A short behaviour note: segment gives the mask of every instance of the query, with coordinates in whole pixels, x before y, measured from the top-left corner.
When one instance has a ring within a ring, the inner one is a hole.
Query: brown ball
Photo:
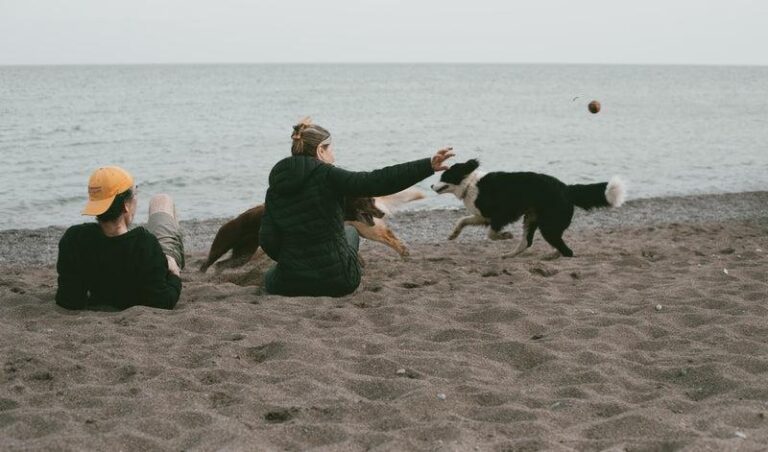
[[[598,113],[601,109],[601,105],[599,101],[595,100],[593,100],[588,104],[588,108],[591,113],[594,114]]]

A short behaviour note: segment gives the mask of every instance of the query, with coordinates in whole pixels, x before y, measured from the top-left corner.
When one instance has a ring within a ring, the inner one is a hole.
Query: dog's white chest
[[[476,202],[478,194],[478,189],[474,181],[467,186],[465,194],[462,199],[465,206],[470,213],[477,216],[482,216],[479,210],[476,205]]]
[[[477,170],[466,183],[464,191],[460,197],[468,211],[473,215],[481,217],[480,211],[475,204],[477,200],[477,196],[480,191],[477,188],[477,182],[485,176],[485,174]]]

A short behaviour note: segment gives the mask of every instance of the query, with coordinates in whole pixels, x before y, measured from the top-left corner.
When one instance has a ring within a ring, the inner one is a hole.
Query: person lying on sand
[[[268,293],[290,296],[343,296],[355,291],[361,282],[361,270],[358,258],[359,234],[353,226],[344,224],[343,207],[345,197],[370,197],[390,195],[408,188],[436,172],[447,169],[443,162],[454,155],[449,148],[440,150],[432,157],[392,166],[369,172],[350,172],[334,166],[335,158],[330,132],[306,118],[293,127],[291,156],[280,161],[271,169],[265,203],[266,207],[261,226],[259,241],[266,254],[278,263],[265,274],[264,287]]]
[[[177,304],[181,290],[180,268],[184,268],[184,253],[182,236],[171,197],[163,194],[154,196],[150,201],[148,222],[146,228],[138,227],[129,230],[137,208],[137,189],[131,175],[123,169],[115,166],[100,168],[93,172],[88,183],[89,200],[82,215],[96,216],[97,222],[70,226],[60,240],[57,267],[58,274],[57,305],[69,309],[84,309],[104,307],[123,309],[137,305],[171,309]]]

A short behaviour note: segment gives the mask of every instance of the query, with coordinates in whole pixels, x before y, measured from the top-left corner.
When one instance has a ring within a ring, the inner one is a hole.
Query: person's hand
[[[173,257],[166,255],[168,266],[169,272],[177,276],[178,277],[180,277],[180,269],[177,263]]]
[[[446,170],[449,168],[444,163],[446,160],[455,155],[452,151],[454,149],[451,147],[446,147],[448,148],[440,149],[431,159],[431,163],[433,171],[437,172]]]

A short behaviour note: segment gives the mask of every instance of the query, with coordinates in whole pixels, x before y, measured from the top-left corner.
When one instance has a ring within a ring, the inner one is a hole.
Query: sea
[[[453,146],[457,162],[477,157],[485,171],[537,171],[553,175],[568,183],[601,182],[617,174],[627,182],[629,198],[768,190],[768,67],[596,65],[330,64],[246,64],[236,65],[5,66],[0,66],[0,229],[36,228],[93,221],[79,214],[86,201],[88,175],[99,166],[120,165],[132,173],[139,185],[140,207],[137,222],[145,221],[149,196],[161,192],[173,195],[181,219],[228,218],[264,201],[270,167],[290,153],[292,125],[306,115],[332,132],[338,166],[361,172],[430,156],[441,147]],[[427,198],[407,206],[411,209],[460,208],[458,199],[429,192]],[[586,106],[596,99],[603,108],[593,115]],[[427,192],[434,176],[418,184]]]

